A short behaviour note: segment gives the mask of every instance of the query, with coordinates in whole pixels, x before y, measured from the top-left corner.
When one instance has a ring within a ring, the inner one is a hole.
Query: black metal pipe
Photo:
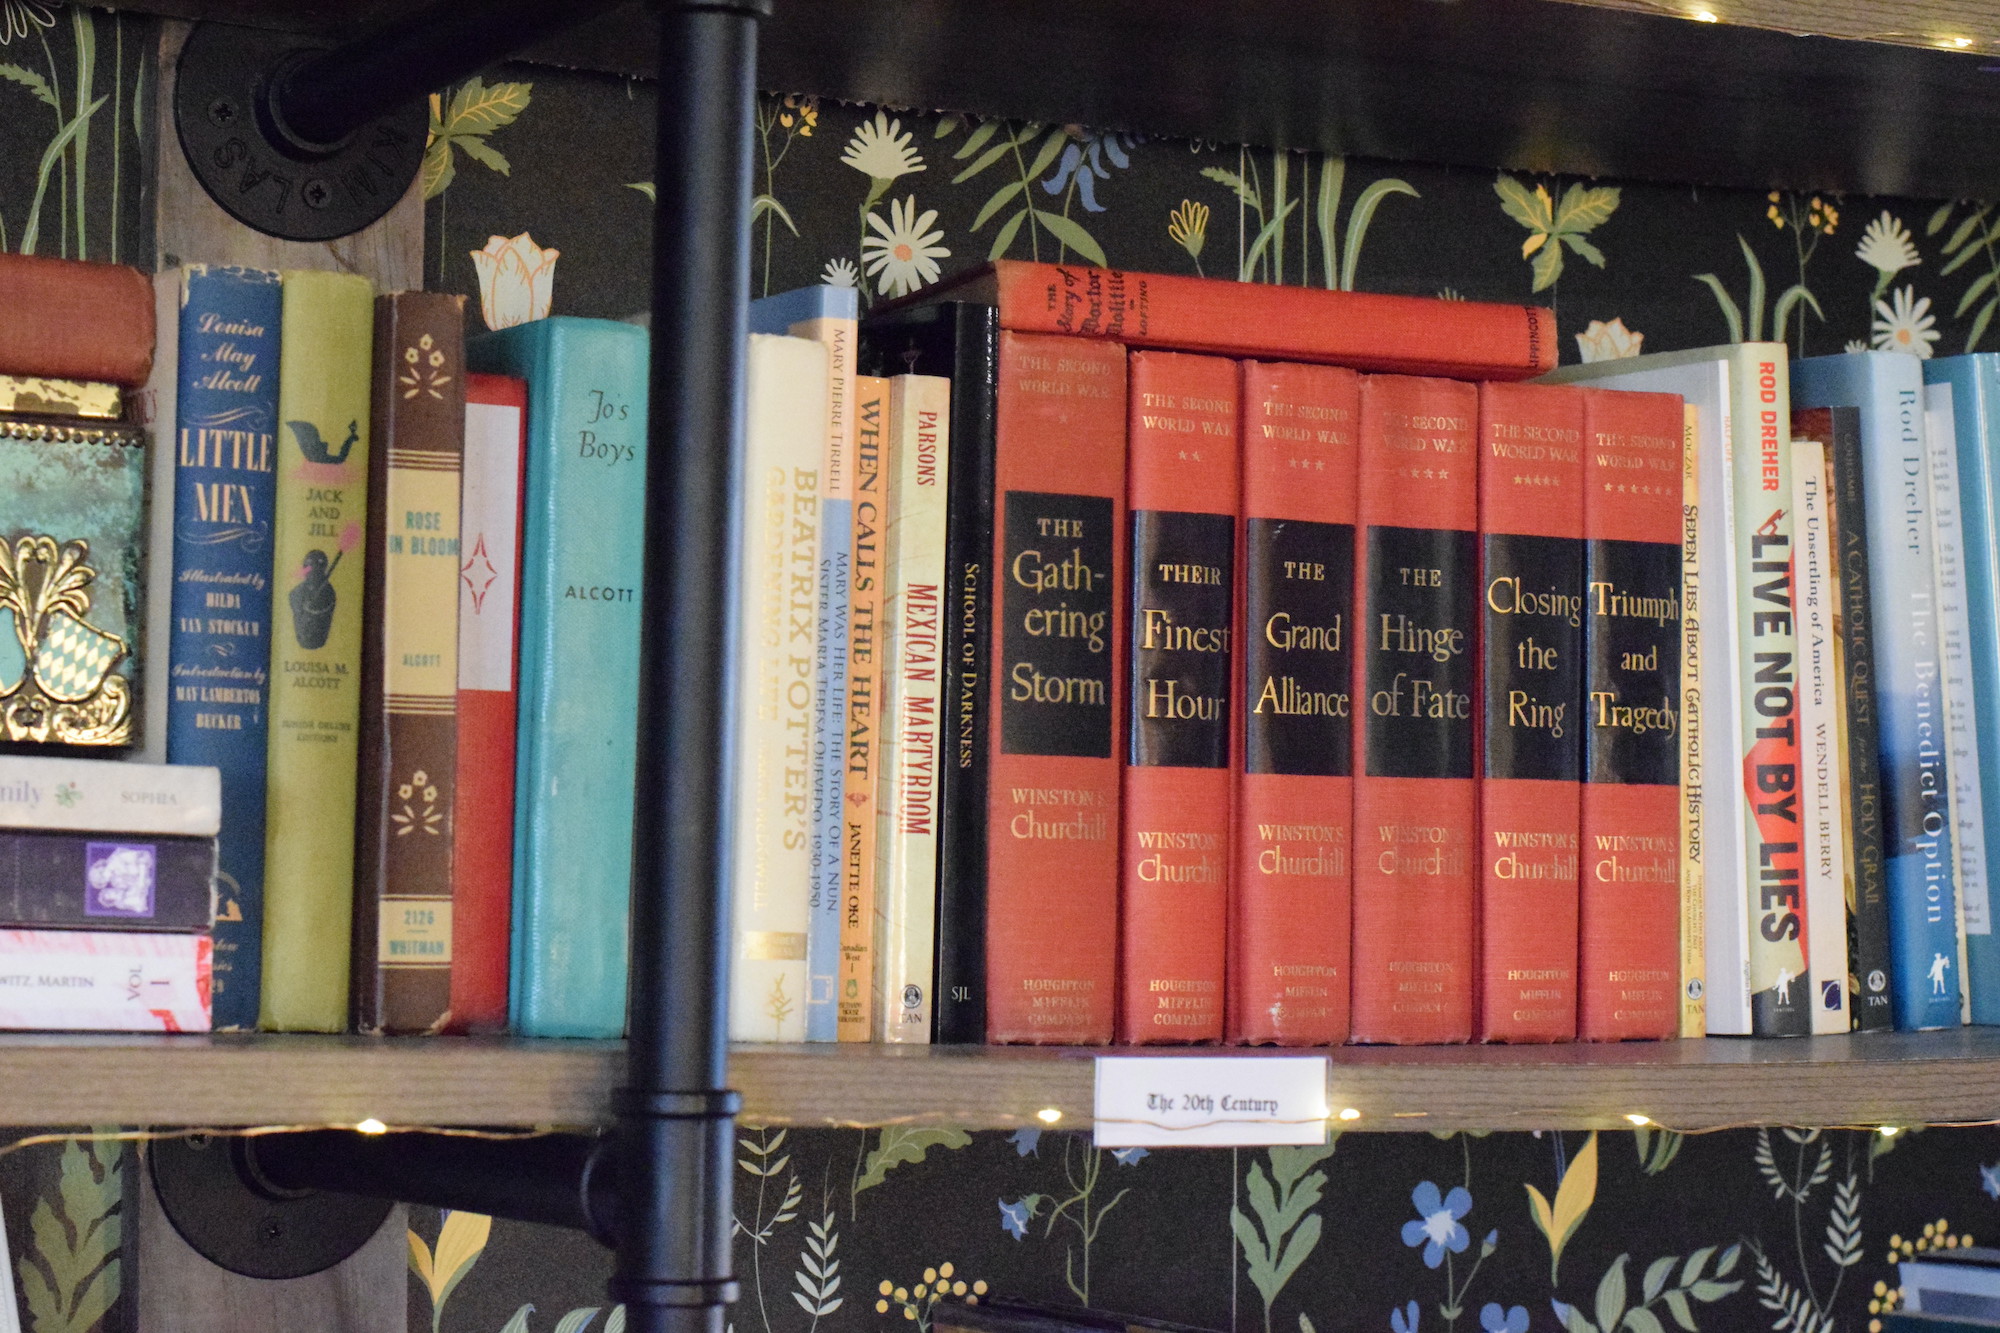
[[[628,1081],[618,1103],[623,1187],[611,1298],[625,1302],[632,1333],[723,1333],[725,1306],[737,1297],[731,1260],[734,1094],[725,1090],[729,923],[725,906],[727,629],[730,615],[743,411],[757,18],[768,12],[768,0],[663,0],[656,162],[649,445],[634,852]]]
[[[379,116],[512,55],[542,39],[629,2],[625,0],[484,0],[476,5],[460,0],[442,0],[403,20],[337,48],[309,55],[275,73],[269,88],[269,107],[278,128],[306,144],[333,145]]]
[[[253,1188],[282,1191],[325,1190],[464,1210],[584,1230],[611,1244],[618,1167],[608,1160],[612,1142],[597,1136],[570,1134],[498,1139],[423,1132],[368,1135],[348,1130],[316,1130],[250,1137],[239,1141],[244,1152],[238,1163]]]

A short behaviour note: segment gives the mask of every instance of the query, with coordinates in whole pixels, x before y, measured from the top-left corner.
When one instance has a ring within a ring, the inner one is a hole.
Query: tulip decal
[[[554,266],[561,251],[539,247],[527,232],[510,239],[493,235],[482,250],[471,252],[479,280],[481,313],[488,329],[499,330],[549,316],[551,307]]]

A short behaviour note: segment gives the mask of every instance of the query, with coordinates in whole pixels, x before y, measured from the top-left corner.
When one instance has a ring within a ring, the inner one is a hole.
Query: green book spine
[[[273,545],[274,597],[266,849],[265,963],[259,1026],[280,1031],[341,1031],[347,1020],[353,890],[373,313],[373,285],[358,276],[303,271],[284,274],[279,400],[280,452]]]

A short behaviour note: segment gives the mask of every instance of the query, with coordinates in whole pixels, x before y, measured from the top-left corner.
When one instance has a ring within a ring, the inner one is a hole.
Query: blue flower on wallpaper
[[[1108,158],[1112,167],[1123,169],[1131,164],[1126,150],[1143,141],[1143,136],[1113,132],[1090,135],[1080,142],[1073,142],[1068,145],[1052,174],[1042,182],[1042,188],[1051,195],[1059,194],[1075,180],[1078,193],[1087,212],[1101,213],[1107,210],[1095,200],[1094,183],[1095,179],[1109,179],[1111,171],[1103,162]]]
[[[1110,1150],[1114,1159],[1120,1166],[1131,1166],[1150,1155],[1149,1150],[1139,1147]]]
[[[1979,1169],[1981,1189],[1992,1198],[2000,1200],[2000,1162],[1992,1165],[1981,1165]]]
[[[1016,1201],[998,1200],[1002,1228],[1009,1233],[1018,1241],[1024,1238],[1027,1227],[1033,1215],[1033,1210],[1027,1198]]]
[[[1009,1135],[1009,1142],[1013,1144],[1018,1156],[1038,1155],[1039,1140],[1043,1132],[1040,1128],[1022,1128]]]
[[[1529,1326],[1529,1316],[1525,1307],[1518,1305],[1504,1309],[1498,1302],[1488,1302],[1480,1310],[1480,1327],[1483,1333],[1527,1333]]]
[[[1412,1300],[1401,1310],[1392,1310],[1390,1318],[1391,1333],[1418,1333],[1420,1317],[1420,1312],[1416,1301]]]
[[[1472,1198],[1464,1187],[1455,1187],[1442,1199],[1437,1184],[1426,1179],[1414,1189],[1411,1197],[1419,1218],[1404,1224],[1401,1235],[1405,1246],[1424,1246],[1423,1257],[1426,1266],[1434,1269],[1440,1266],[1447,1250],[1453,1253],[1463,1252],[1469,1245],[1469,1233],[1459,1222],[1472,1208]]]

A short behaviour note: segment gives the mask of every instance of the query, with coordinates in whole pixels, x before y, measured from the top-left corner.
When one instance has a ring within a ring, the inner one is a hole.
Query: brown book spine
[[[1475,812],[1473,700],[1476,690],[1477,388],[1463,381],[1368,375],[1362,382],[1355,598],[1362,632],[1355,651],[1354,822],[1358,843],[1354,874],[1352,971],[1353,1041],[1431,1044],[1468,1041],[1473,1031]]]
[[[1585,393],[1586,688],[1587,720],[1581,826],[1583,849],[1579,1036],[1586,1040],[1664,1039],[1678,1035],[1680,1007],[1680,616],[1633,615],[1634,605],[1681,607],[1682,401],[1677,395],[1588,389]]]
[[[1566,386],[1487,384],[1480,388],[1479,474],[1482,704],[1479,716],[1479,1036],[1482,1041],[1555,1042],[1575,1037],[1577,1011],[1578,831],[1582,748],[1583,608],[1582,491],[1584,391]]]
[[[1121,992],[1119,1040],[1136,1044],[1214,1041],[1223,1037],[1231,828],[1231,698],[1233,679],[1236,522],[1239,507],[1238,368],[1230,360],[1164,352],[1135,352],[1129,360],[1128,494],[1131,541],[1126,762],[1121,843]]]
[[[155,334],[155,305],[151,279],[128,266],[0,253],[0,374],[100,381],[132,387],[144,386],[151,368]]]
[[[1349,369],[1254,362],[1243,365],[1241,446],[1243,462],[1238,628],[1242,678],[1235,710],[1239,727],[1230,953],[1229,1037],[1234,1041],[1299,1046],[1339,1044],[1348,1037],[1352,866],[1351,692],[1359,377]]]
[[[440,1030],[449,1019],[453,930],[453,813],[455,784],[460,487],[464,445],[465,403],[462,297],[406,291],[377,299],[369,488],[354,929],[354,1022],[360,1032],[421,1033]]]
[[[1100,340],[1001,333],[995,471],[996,628],[990,725],[994,728],[989,799],[988,1040],[1040,1044],[1103,1044],[1112,1040],[1117,952],[1120,782],[1125,750],[1120,691],[1124,673],[1126,355],[1122,347]]]

